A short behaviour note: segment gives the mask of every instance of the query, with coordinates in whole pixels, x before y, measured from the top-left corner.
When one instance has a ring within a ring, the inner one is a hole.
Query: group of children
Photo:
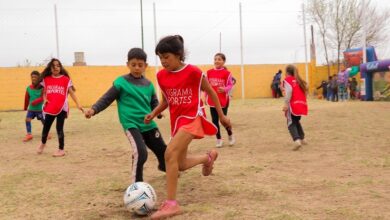
[[[176,215],[181,213],[181,208],[176,200],[179,172],[186,170],[198,165],[202,165],[202,175],[209,176],[212,172],[214,163],[218,157],[218,152],[215,148],[201,155],[188,154],[188,147],[192,140],[202,138],[206,135],[217,135],[217,147],[222,147],[222,141],[220,131],[219,122],[227,129],[230,146],[235,143],[230,120],[226,117],[230,101],[229,92],[232,87],[232,76],[225,66],[226,58],[224,54],[218,52],[214,57],[214,68],[208,71],[206,76],[197,66],[185,63],[184,41],[182,37],[178,35],[164,37],[160,40],[155,49],[155,54],[159,56],[163,69],[157,73],[157,80],[162,92],[162,98],[159,103],[154,87],[151,82],[143,76],[147,65],[147,55],[141,48],[134,48],[129,51],[127,65],[131,72],[117,78],[111,87],[90,109],[84,110],[79,103],[75,93],[75,89],[68,74],[58,59],[52,59],[41,75],[41,82],[39,82],[39,73],[31,74],[33,85],[27,88],[29,96],[29,104],[26,122],[27,132],[31,136],[31,126],[27,122],[36,116],[43,121],[42,139],[37,151],[39,154],[43,153],[50,128],[55,118],[57,119],[57,131],[59,143],[59,150],[52,156],[64,156],[64,121],[68,114],[69,110],[67,98],[68,93],[87,119],[106,109],[113,101],[117,101],[119,119],[132,148],[132,173],[131,182],[143,181],[143,166],[147,159],[147,147],[154,153],[158,161],[158,169],[166,173],[166,183],[167,198],[160,207],[150,218],[155,219],[161,219]],[[299,121],[301,115],[307,114],[306,93],[306,84],[301,80],[295,67],[289,65],[286,70],[287,75],[284,85],[286,92],[286,104],[283,108],[288,119],[289,130],[296,144],[304,144],[304,135],[302,127]],[[164,141],[157,126],[153,119],[162,117],[161,113],[169,107],[171,126],[171,138],[167,146]],[[205,94],[205,99],[210,108],[212,123],[206,119],[205,108],[202,99],[202,90]]]

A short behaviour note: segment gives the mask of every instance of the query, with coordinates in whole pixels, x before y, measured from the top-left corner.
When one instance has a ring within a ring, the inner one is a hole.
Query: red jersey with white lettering
[[[64,75],[62,75],[58,77],[48,76],[43,79],[43,84],[47,102],[44,104],[43,111],[46,114],[54,115],[58,115],[63,110],[64,110],[69,113],[69,108],[67,104],[67,102],[68,90],[71,84],[70,78]]]
[[[292,95],[290,101],[290,105],[291,113],[296,116],[307,115],[308,113],[308,107],[306,99],[306,95],[305,93],[300,87],[295,77],[288,75],[285,79],[283,83],[287,83],[291,86],[292,90]]]
[[[171,137],[175,135],[179,128],[194,121],[195,117],[201,116],[204,133],[210,135],[216,134],[217,128],[212,123],[207,120],[202,102],[200,98],[201,82],[203,75],[201,70],[195,66],[188,64],[178,71],[168,71],[164,69],[157,73],[157,79],[160,87],[168,103],[170,113],[171,127]]]
[[[224,108],[228,105],[229,101],[229,97],[228,93],[225,89],[227,87],[228,81],[231,77],[231,73],[227,70],[224,68],[220,68],[222,69],[211,69],[207,71],[207,77],[210,84],[216,93],[219,99],[222,108]],[[208,95],[206,99],[207,100],[207,104],[211,107],[215,107],[214,103]],[[218,89],[220,87],[224,88],[224,91],[225,92],[219,92]]]

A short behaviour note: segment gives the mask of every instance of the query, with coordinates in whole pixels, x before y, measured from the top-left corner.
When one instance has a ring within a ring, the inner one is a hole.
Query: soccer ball
[[[150,184],[143,182],[135,182],[129,186],[125,192],[124,197],[124,202],[126,209],[127,209],[134,212],[139,215],[146,215],[150,213],[153,209],[157,200],[157,196],[153,188]]]

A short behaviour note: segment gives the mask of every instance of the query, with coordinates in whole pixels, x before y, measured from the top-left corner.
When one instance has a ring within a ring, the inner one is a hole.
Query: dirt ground
[[[178,199],[185,213],[172,219],[267,219],[271,220],[320,219],[390,219],[390,102],[354,102],[332,103],[320,100],[309,100],[310,116],[301,119],[309,144],[298,151],[292,151],[292,142],[288,133],[285,119],[281,111],[282,100],[256,99],[243,101],[233,101],[229,113],[237,141],[234,147],[225,146],[219,150],[220,155],[216,163],[213,175],[209,177],[201,176],[201,165],[183,173],[179,180]],[[37,121],[33,122],[34,139],[26,144],[21,141],[25,133],[24,112],[0,112],[0,219],[148,219],[148,217],[140,218],[125,210],[123,203],[123,192],[130,183],[131,148],[118,121],[116,107],[112,106],[89,121],[84,119],[81,113],[73,109],[65,125],[65,147],[67,154],[63,159],[51,157],[58,145],[56,136],[52,128],[53,139],[49,140],[43,155],[37,155],[35,151],[40,141],[41,124]],[[165,174],[156,170],[157,163],[154,155],[149,152],[149,158],[145,166],[144,179],[152,185],[157,193],[159,204],[165,197]],[[193,141],[190,147],[191,153],[204,153],[215,146],[214,136]],[[157,121],[166,141],[169,134],[168,117]],[[226,131],[221,133],[226,139]]]

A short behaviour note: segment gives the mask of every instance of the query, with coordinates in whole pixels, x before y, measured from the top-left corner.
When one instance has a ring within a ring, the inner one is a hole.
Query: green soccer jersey
[[[32,105],[32,102],[37,99],[41,97],[42,93],[42,88],[38,89],[31,89],[29,85],[27,88],[27,90],[29,97],[29,103],[28,110],[31,111],[42,111],[42,108],[43,102],[40,103],[36,105]]]
[[[149,124],[144,124],[144,119],[145,115],[149,114],[152,110],[151,104],[153,100],[152,99],[156,94],[152,83],[145,78],[139,79],[148,82],[141,85],[137,85],[126,79],[127,76],[121,76],[114,81],[113,86],[115,89],[119,91],[118,97],[116,98],[117,102],[118,113],[120,122],[125,130],[132,128],[138,128],[142,132],[150,130],[157,127],[156,123],[153,121]]]

